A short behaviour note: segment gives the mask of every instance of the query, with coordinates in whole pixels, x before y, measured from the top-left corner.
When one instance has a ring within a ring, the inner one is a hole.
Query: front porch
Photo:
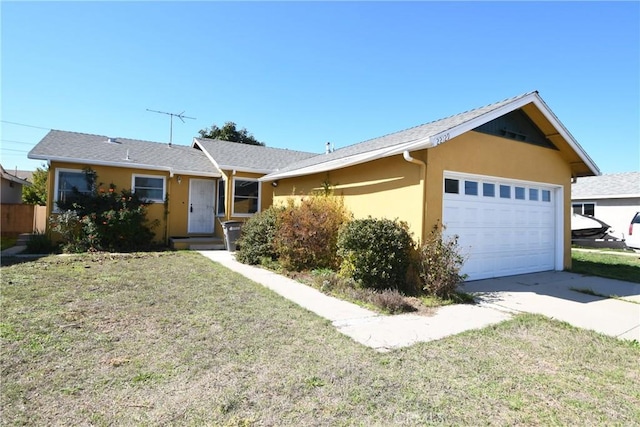
[[[223,238],[215,236],[190,236],[186,237],[169,237],[169,245],[171,249],[178,250],[183,250],[187,249],[194,250],[225,250],[226,248]]]

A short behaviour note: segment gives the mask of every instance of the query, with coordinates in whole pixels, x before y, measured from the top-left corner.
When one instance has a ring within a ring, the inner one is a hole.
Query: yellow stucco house
[[[243,219],[291,196],[301,197],[330,185],[356,217],[398,218],[407,222],[416,238],[422,241],[436,223],[446,224],[446,233],[456,234],[467,260],[464,269],[470,280],[549,270],[561,270],[570,266],[570,225],[571,181],[577,177],[599,175],[597,166],[535,91],[412,128],[321,154],[277,149],[195,138],[190,147],[56,131],[51,131],[30,153],[28,157],[50,161],[49,200],[56,200],[77,183],[78,172],[87,164],[97,171],[100,181],[142,192],[158,203],[149,207],[150,216],[160,218],[164,209],[164,195],[168,195],[168,217],[157,236],[177,242],[182,238],[221,236],[220,220]]]
[[[56,130],[51,130],[30,152],[28,158],[46,160],[49,164],[47,216],[57,212],[56,202],[71,192],[74,187],[81,191],[88,191],[84,168],[89,167],[97,173],[97,181],[107,188],[113,183],[118,190],[131,189],[152,203],[148,206],[148,219],[159,221],[160,225],[154,231],[157,239],[178,248],[224,249],[222,223],[229,220],[243,220],[272,205],[272,186],[260,184],[258,178],[294,162],[318,154],[206,139],[194,138],[191,146],[185,146]]]

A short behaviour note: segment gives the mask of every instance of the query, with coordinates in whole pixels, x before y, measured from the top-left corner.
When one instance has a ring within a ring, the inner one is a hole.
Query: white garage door
[[[561,240],[556,238],[559,228],[555,221],[562,216],[557,214],[559,192],[556,187],[532,182],[513,181],[492,177],[446,173],[444,183],[443,222],[446,226],[445,235],[458,235],[460,248],[466,259],[462,272],[468,275],[467,280],[473,280],[551,270],[555,270],[557,255],[560,251]]]

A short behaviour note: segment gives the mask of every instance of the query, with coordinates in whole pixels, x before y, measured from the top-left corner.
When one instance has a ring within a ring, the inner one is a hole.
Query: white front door
[[[188,233],[201,234],[213,234],[214,230],[214,222],[215,214],[214,210],[215,200],[215,181],[203,179],[190,179],[188,225]]]
[[[557,254],[562,253],[560,228],[558,224],[558,210],[562,203],[559,199],[557,187],[549,184],[508,180],[504,178],[446,173],[443,197],[443,221],[446,227],[445,235],[458,235],[460,248],[466,259],[462,272],[468,274],[468,280],[473,280],[550,270],[554,270],[556,266]]]

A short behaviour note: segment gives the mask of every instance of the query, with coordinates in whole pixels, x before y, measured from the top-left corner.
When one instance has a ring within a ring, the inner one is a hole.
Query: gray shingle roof
[[[431,137],[438,135],[460,125],[538,92],[530,92],[489,105],[464,112],[414,127],[365,141],[339,149],[327,154],[323,154],[291,164],[279,170],[274,176],[293,171],[331,162],[342,165],[338,160],[358,156],[365,159],[367,153],[382,152],[386,149],[404,145],[413,142],[426,141]]]
[[[564,127],[535,90],[498,102],[408,129],[365,141],[339,149],[331,153],[318,155],[289,165],[262,178],[265,181],[273,181],[278,179],[329,171],[385,157],[397,155],[407,151],[419,150],[435,146],[439,144],[471,130],[500,116],[516,109],[532,103],[536,105],[557,129],[559,133],[584,163],[589,172],[581,172],[589,175],[600,173],[596,165],[578,143]]]
[[[627,173],[607,174],[598,176],[578,178],[576,183],[572,184],[572,199],[605,198],[640,197],[640,172],[625,172]]]
[[[143,169],[172,170],[177,173],[211,176],[219,176],[219,173],[203,152],[188,146],[174,145],[170,146],[166,143],[162,143],[121,138],[111,138],[112,143],[107,136],[80,133],[56,130],[51,130],[28,154],[28,158],[91,164],[104,164],[122,167],[130,167]]]
[[[294,162],[297,162],[312,157],[318,156],[318,153],[313,153],[245,144],[220,140],[199,138],[194,138],[194,144],[202,148],[215,162],[222,169],[233,169],[252,172],[269,173],[280,169]]]
[[[30,186],[32,185],[29,181],[24,178],[19,176],[12,173],[7,172],[1,164],[0,167],[0,174],[4,180],[5,179],[6,179],[12,182],[19,184]]]

